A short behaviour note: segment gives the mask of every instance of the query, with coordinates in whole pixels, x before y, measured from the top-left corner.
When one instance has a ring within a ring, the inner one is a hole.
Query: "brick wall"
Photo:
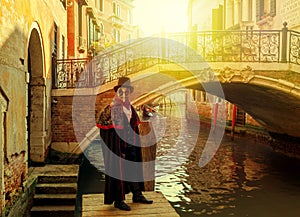
[[[191,107],[187,107],[188,113],[191,115],[195,115],[198,113],[200,117],[201,120],[201,118],[205,118],[209,119],[213,118],[213,111],[209,102],[207,103],[199,102],[197,101],[193,103],[195,103],[198,110],[199,111],[194,111]],[[228,114],[232,114],[232,108],[229,107],[229,103],[226,103],[226,111],[223,112],[226,112],[222,114],[221,115],[220,110],[218,114],[219,118],[222,117],[226,117],[226,121],[231,120],[231,118]],[[246,124],[254,126],[261,126],[253,117],[246,113]],[[230,112],[229,110],[230,108]]]
[[[101,93],[96,96],[56,96],[51,100],[57,102],[52,104],[52,142],[80,142],[86,135],[95,125],[101,111],[106,105],[110,104],[115,94],[116,93],[112,90],[105,92]],[[191,117],[198,114],[203,118],[211,119],[213,114],[212,109],[210,103],[196,102],[197,111],[191,107],[187,106],[188,113]],[[251,117],[247,113],[246,120],[247,124],[258,126],[260,125]],[[227,117],[227,121],[231,119],[227,114],[232,113],[232,111],[228,111],[228,105],[226,105],[226,114],[223,114]],[[222,116],[219,111],[218,117]],[[76,130],[76,136],[74,130],[74,126]]]
[[[52,104],[52,110],[51,108],[52,114],[51,113],[52,122],[52,142],[64,141],[69,142],[76,141],[73,129],[72,122],[72,106],[73,96],[63,96],[61,97],[56,97],[55,96],[54,101],[58,102],[56,104]]]
[[[107,105],[111,103],[111,101],[115,94],[116,93],[112,90],[99,94],[96,96],[57,96],[53,97],[52,102],[57,102],[52,104],[52,142],[80,142],[91,129],[95,125],[101,110]],[[76,130],[76,134],[75,136],[74,126]]]
[[[13,198],[13,197],[17,195],[18,190],[21,189],[23,183],[26,178],[26,163],[24,157],[25,159],[25,152],[21,152],[20,154],[16,154],[12,156],[10,162],[6,161],[4,167],[5,168],[4,173],[5,196],[5,205],[10,202]]]

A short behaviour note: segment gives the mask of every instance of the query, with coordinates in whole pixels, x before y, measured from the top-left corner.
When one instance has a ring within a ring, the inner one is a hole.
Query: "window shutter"
[[[263,17],[264,11],[264,0],[257,0],[256,3],[256,21],[262,20],[261,19],[262,15]]]
[[[270,3],[270,16],[275,16],[276,14],[276,0],[271,0]]]
[[[113,2],[113,12],[116,16],[116,4],[117,3]]]
[[[89,44],[89,48],[91,46],[94,38],[94,27],[93,22],[91,17],[89,17],[89,28],[88,26],[89,30],[88,28],[89,36],[88,38],[90,39],[87,41],[89,42],[88,46]]]

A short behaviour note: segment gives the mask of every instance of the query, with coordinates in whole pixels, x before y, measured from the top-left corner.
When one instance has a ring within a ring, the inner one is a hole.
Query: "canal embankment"
[[[243,125],[237,125],[232,128],[231,121],[227,121],[225,127],[225,134],[230,135],[232,140],[236,138],[242,137],[247,138],[255,142],[267,145],[271,147],[275,151],[291,157],[300,159],[300,138],[297,138],[283,134],[280,134],[269,132],[264,128],[260,126],[256,125],[247,124]],[[209,118],[201,116],[198,118],[193,117],[190,113],[188,116],[189,121],[200,120],[200,126],[208,129],[212,128],[213,121]],[[218,122],[217,125],[218,127]]]

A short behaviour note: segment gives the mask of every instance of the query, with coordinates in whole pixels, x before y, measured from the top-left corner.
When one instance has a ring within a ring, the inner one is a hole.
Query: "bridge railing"
[[[256,30],[252,31],[207,31],[203,32],[189,33],[180,37],[179,35],[168,35],[167,37],[171,39],[183,41],[194,49],[208,62],[231,62],[235,61],[240,62],[279,62],[281,57],[280,55],[281,31],[277,30],[270,31]]]
[[[127,44],[117,45],[107,49],[103,52],[93,58],[67,59],[56,59],[55,55],[52,58],[52,85],[53,89],[81,88],[88,87],[94,87],[109,82],[118,78],[123,75],[127,75],[150,67],[157,64],[159,60],[158,58],[151,58],[151,55],[149,57],[149,53],[157,52],[154,45],[157,42],[151,38],[144,38],[134,41],[133,43],[129,42]],[[148,54],[148,58],[146,58],[146,54]],[[152,56],[157,56],[155,53]]]
[[[289,44],[288,60],[291,64],[292,63],[300,65],[300,32],[298,32],[290,30],[289,33],[289,40],[288,38]]]
[[[287,63],[300,64],[300,33],[292,30],[288,30],[285,23],[281,30],[238,30],[208,31],[166,34],[159,37],[153,37],[145,38],[112,47],[108,49],[91,59],[70,59],[58,60],[53,57],[53,88],[71,88],[94,87],[114,80],[124,75],[128,75],[145,69],[159,63],[166,62],[170,60],[177,63],[184,62],[205,61],[210,62],[282,62]],[[183,46],[174,46],[173,41],[180,42]],[[196,58],[191,52],[191,48],[199,54]]]

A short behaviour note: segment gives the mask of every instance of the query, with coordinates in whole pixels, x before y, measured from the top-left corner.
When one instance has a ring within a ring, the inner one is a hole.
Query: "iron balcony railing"
[[[156,64],[168,62],[183,63],[204,61],[211,62],[276,62],[291,63],[300,65],[300,33],[292,30],[288,30],[285,24],[282,30],[221,31],[212,31],[177,33],[167,34],[160,37],[154,37],[139,39],[133,42],[118,45],[106,50],[92,59],[60,60],[53,59],[53,88],[71,88],[94,87],[118,78],[121,76],[137,72],[150,67]]]
[[[91,76],[93,71],[89,71],[89,73],[84,73],[84,71],[87,72],[86,66],[90,59],[86,58],[74,59],[56,59],[55,55],[52,58],[52,87],[55,89],[70,88],[74,88],[77,83],[80,82],[79,79],[84,80],[86,88],[87,87],[92,86],[94,82],[93,82],[91,78],[85,76]]]

